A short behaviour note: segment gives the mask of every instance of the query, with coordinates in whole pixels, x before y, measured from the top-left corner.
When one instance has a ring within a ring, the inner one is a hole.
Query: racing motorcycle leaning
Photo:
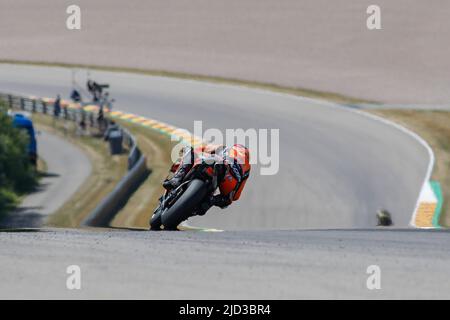
[[[191,170],[187,173],[182,182],[177,188],[170,190],[166,190],[164,194],[160,197],[158,207],[156,208],[150,221],[150,226],[151,230],[160,230],[162,226],[167,230],[176,230],[178,225],[192,216],[204,214],[204,210],[202,210],[202,205],[205,206],[211,196],[217,188],[223,167],[223,164],[220,163],[215,156],[206,157],[202,156],[195,159]],[[174,164],[171,169],[171,172],[175,172],[179,164]]]

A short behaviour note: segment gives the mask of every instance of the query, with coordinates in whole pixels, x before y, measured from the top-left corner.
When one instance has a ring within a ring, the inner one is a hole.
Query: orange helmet
[[[243,173],[244,173],[250,170],[250,156],[249,149],[246,147],[240,144],[235,144],[227,150],[227,158],[230,158],[234,160],[233,162],[237,162],[241,166]]]

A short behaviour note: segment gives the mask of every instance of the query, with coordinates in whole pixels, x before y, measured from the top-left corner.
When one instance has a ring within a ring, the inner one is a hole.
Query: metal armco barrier
[[[142,154],[137,144],[135,137],[125,128],[121,128],[124,137],[123,142],[129,150],[128,159],[128,172],[119,182],[111,193],[107,195],[87,217],[82,223],[83,226],[102,227],[107,227],[117,213],[126,203],[133,193],[142,183],[146,179],[150,172],[146,164],[146,158]],[[11,109],[18,109],[33,113],[37,112],[39,113],[53,115],[53,103],[45,99],[37,98],[32,98],[0,93],[0,100],[4,100]],[[66,104],[61,106],[62,111],[59,119],[79,122],[88,120],[90,127],[95,127],[94,112],[85,110],[82,106],[76,104],[71,107]]]
[[[132,169],[124,176],[111,193],[104,198],[82,223],[83,226],[107,227],[117,213],[126,203],[129,198],[148,176],[149,172],[146,165],[146,158],[143,156],[140,157]]]

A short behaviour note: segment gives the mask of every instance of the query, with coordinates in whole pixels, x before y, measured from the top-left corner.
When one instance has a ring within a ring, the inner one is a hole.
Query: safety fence
[[[122,178],[111,192],[98,204],[94,210],[89,213],[82,223],[83,226],[104,227],[108,226],[116,214],[126,203],[135,190],[138,188],[147,177],[150,171],[148,170],[145,157],[139,149],[136,139],[126,128],[118,127],[123,136],[123,143],[129,151],[128,156],[128,172]],[[92,104],[69,103],[66,101],[61,101],[60,106],[60,110],[55,110],[54,99],[47,98],[29,97],[0,93],[0,100],[5,101],[9,108],[23,111],[31,113],[38,113],[52,115],[54,118],[69,121],[73,121],[79,124],[82,123],[91,127],[98,127],[102,126],[106,128],[110,123],[109,118],[103,118],[100,122],[97,116],[100,109],[98,105]]]

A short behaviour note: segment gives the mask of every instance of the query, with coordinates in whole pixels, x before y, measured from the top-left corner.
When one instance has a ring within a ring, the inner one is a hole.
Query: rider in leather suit
[[[228,148],[222,145],[216,145],[210,144],[208,145],[203,145],[195,149],[191,147],[186,147],[183,152],[183,155],[179,164],[178,168],[171,179],[166,179],[163,183],[164,188],[170,190],[179,186],[188,172],[192,168],[195,158],[201,155],[214,158],[219,165],[219,172],[218,177],[220,182],[219,187],[220,193],[216,195],[211,195],[208,201],[204,203],[197,214],[201,215],[205,214],[208,209],[213,206],[217,206],[224,209],[234,201],[238,200],[244,187],[250,172],[251,166],[249,162],[249,149],[242,145],[236,144]]]

